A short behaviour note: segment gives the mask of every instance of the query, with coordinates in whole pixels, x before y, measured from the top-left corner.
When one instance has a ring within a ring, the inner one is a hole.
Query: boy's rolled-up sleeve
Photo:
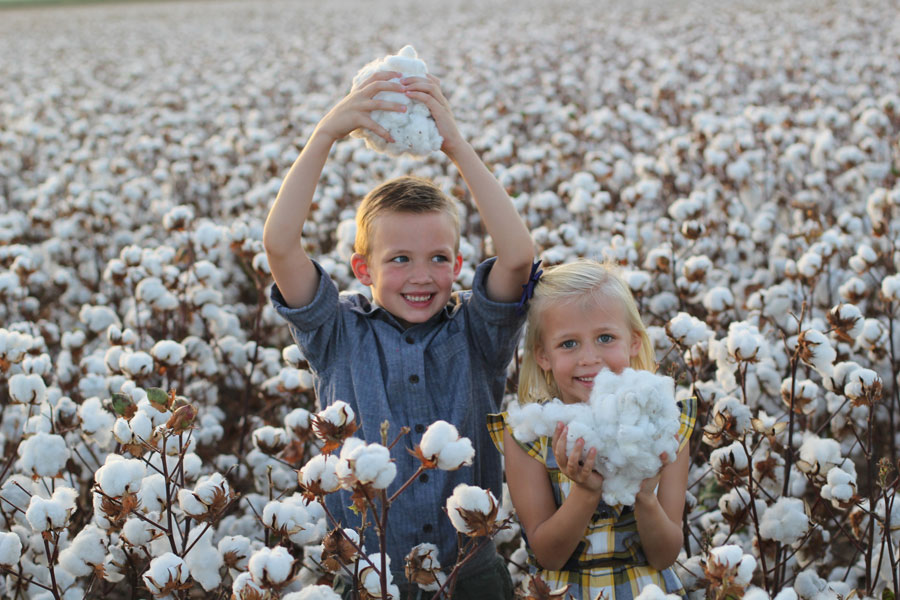
[[[278,314],[288,321],[292,337],[303,352],[311,367],[317,372],[322,372],[329,361],[329,352],[333,352],[340,324],[339,295],[336,286],[329,276],[316,261],[312,261],[319,274],[319,283],[313,300],[305,306],[294,308],[288,306],[276,284],[272,286],[270,296],[272,303]]]
[[[487,295],[486,283],[487,277],[496,259],[492,258],[481,263],[476,270],[471,293],[469,326],[475,347],[481,352],[483,361],[497,369],[504,369],[511,359],[518,341],[518,337],[525,319],[524,311],[520,310],[517,302],[499,302],[491,300]]]

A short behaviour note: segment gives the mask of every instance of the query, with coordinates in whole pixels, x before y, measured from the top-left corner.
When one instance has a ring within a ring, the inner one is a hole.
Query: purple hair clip
[[[524,312],[527,302],[534,296],[534,289],[544,270],[538,268],[543,260],[539,260],[532,265],[530,276],[528,280],[523,286],[522,284],[523,292],[519,301],[517,304],[517,309],[520,314]]]

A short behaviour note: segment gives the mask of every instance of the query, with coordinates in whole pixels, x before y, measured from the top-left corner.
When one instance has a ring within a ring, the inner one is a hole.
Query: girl
[[[577,440],[572,457],[566,455],[566,430],[560,422],[551,440],[545,437],[524,445],[513,438],[503,415],[488,415],[493,441],[504,455],[508,488],[528,544],[530,565],[552,589],[570,585],[569,592],[577,600],[619,600],[635,598],[643,587],[654,583],[667,592],[685,596],[680,582],[671,568],[683,543],[681,520],[685,499],[689,462],[687,443],[695,422],[695,401],[682,406],[678,456],[641,485],[634,506],[608,506],[601,500],[602,476],[593,470],[597,457],[594,448],[580,461],[584,440]],[[619,373],[626,368],[656,370],[653,350],[629,288],[616,272],[596,262],[582,261],[549,268],[535,286],[529,309],[518,395],[522,403],[560,398],[565,403],[588,402],[595,375],[604,368]]]

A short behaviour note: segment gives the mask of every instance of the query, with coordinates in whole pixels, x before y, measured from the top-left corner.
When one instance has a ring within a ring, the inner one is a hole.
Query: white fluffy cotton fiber
[[[365,139],[368,147],[395,156],[406,153],[416,156],[423,156],[440,149],[443,140],[426,104],[411,99],[404,94],[395,92],[379,92],[374,98],[403,104],[407,106],[406,112],[383,111],[374,111],[370,114],[375,121],[389,131],[395,142],[389,143],[381,137],[366,129],[358,129],[352,135]],[[407,44],[395,55],[389,55],[371,62],[363,67],[353,79],[352,89],[356,89],[373,74],[380,71],[394,71],[402,73],[403,77],[417,76],[424,77],[428,72],[424,61],[418,58],[415,49]]]
[[[589,404],[564,404],[557,398],[543,404],[528,404],[523,406],[513,403],[509,406],[509,424],[515,437],[522,442],[531,442],[541,436],[552,436],[557,422],[562,421],[568,426],[567,452],[571,453],[578,438],[584,438],[584,452],[596,447],[598,459],[595,468],[604,478],[602,499],[609,505],[632,504],[643,480],[656,474],[662,466],[659,456],[666,452],[670,461],[675,459],[678,446],[677,434],[680,422],[680,412],[674,399],[674,381],[669,377],[626,368],[620,375],[604,370],[596,376]]]

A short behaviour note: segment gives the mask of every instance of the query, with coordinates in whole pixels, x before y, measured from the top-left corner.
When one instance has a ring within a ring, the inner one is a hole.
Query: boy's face
[[[406,327],[427,321],[445,306],[450,296],[452,285],[461,270],[462,258],[455,250],[458,242],[457,234],[450,216],[442,212],[414,213],[390,212],[377,217],[371,226],[368,258],[355,253],[350,260],[355,276],[365,285],[371,286],[374,301],[394,316]]]

